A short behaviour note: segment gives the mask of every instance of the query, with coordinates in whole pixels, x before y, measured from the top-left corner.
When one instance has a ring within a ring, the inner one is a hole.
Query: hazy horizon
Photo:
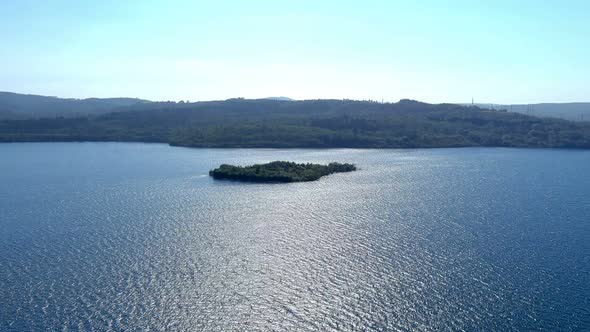
[[[208,3],[185,1],[129,1],[124,3],[116,1],[84,2],[58,0],[42,2],[26,1],[0,3],[0,35],[6,46],[0,54],[3,72],[0,76],[0,90],[68,98],[109,97],[119,96],[155,100],[222,100],[235,97],[260,98],[283,95],[295,99],[344,99],[397,101],[406,98],[432,103],[469,103],[473,97],[477,103],[518,104],[576,102],[587,100],[590,93],[587,82],[590,72],[590,47],[580,42],[590,35],[590,26],[586,22],[590,4],[583,1],[569,1],[568,6],[558,3],[542,4],[535,1],[498,1],[491,4],[476,4],[466,1],[439,1],[409,2],[371,1],[358,4],[329,1],[320,3],[307,1],[286,4],[267,1]]]
[[[364,99],[340,98],[312,98],[300,99],[292,98],[287,95],[282,95],[250,98],[239,96],[231,97],[224,99],[215,99],[193,100],[187,98],[161,100],[131,96],[117,95],[101,97],[91,96],[78,97],[60,96],[41,94],[13,91],[0,91],[0,93],[11,93],[23,95],[29,95],[54,98],[79,100],[99,98],[100,99],[113,99],[124,98],[144,100],[150,102],[188,102],[193,103],[198,102],[221,101],[232,99],[244,98],[245,99],[274,99],[285,98],[294,101],[317,100],[343,100],[384,102],[389,103],[395,103],[404,100],[412,100],[432,104],[449,104],[468,105],[472,103],[470,101],[454,102],[443,101],[433,102],[428,102],[420,100],[405,98],[401,98],[398,100],[386,100]],[[521,106],[543,104],[590,104],[590,101],[574,101],[552,102],[530,103],[518,103],[514,104],[494,102],[483,102],[475,101],[475,106],[486,106],[490,105],[497,106]]]

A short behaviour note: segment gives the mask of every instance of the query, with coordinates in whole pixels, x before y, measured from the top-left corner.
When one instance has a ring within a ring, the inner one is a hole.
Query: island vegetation
[[[0,121],[0,142],[59,141],[118,141],[161,142],[177,146],[223,148],[424,148],[484,146],[491,147],[573,148],[590,149],[590,122],[574,122],[560,119],[542,118],[499,110],[488,110],[477,107],[448,104],[430,104],[407,100],[396,103],[381,103],[369,101],[335,100],[309,100],[305,101],[229,99],[231,100],[190,103],[140,103],[127,106],[112,113],[79,117],[60,117],[37,119]]]
[[[275,161],[264,164],[257,164],[250,166],[235,166],[226,164],[222,164],[219,168],[213,169],[208,174],[215,179],[221,179],[252,182],[263,182],[267,183],[274,182],[297,182],[314,181],[319,179],[324,176],[340,172],[351,172],[356,170],[356,166],[352,164],[332,162],[326,165],[306,163],[308,164],[299,164],[294,162],[280,161]]]

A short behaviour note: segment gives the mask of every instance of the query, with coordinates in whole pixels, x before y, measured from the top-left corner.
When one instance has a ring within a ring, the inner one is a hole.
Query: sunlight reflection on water
[[[160,145],[99,143],[100,144],[0,144],[4,162],[0,165],[0,248],[1,330],[85,329],[144,330],[435,330],[582,330],[590,328],[588,309],[590,262],[588,258],[590,227],[587,222],[590,211],[588,200],[590,153],[577,151],[492,149],[394,150],[218,150],[174,148]],[[205,174],[220,163],[249,164],[280,159],[307,162],[353,162],[361,168],[357,172],[327,176],[318,182],[268,185],[213,181]]]

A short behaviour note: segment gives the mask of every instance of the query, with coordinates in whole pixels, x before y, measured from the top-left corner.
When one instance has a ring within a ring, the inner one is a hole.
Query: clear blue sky
[[[138,0],[132,1],[0,0],[0,90],[77,98],[126,96],[160,100],[203,100],[245,97],[289,96],[298,99],[321,98],[384,99],[390,101],[409,98],[430,102],[465,102],[474,97],[477,102],[515,103],[590,101],[590,1],[585,0],[407,1],[384,0],[380,1],[259,1],[190,1]]]

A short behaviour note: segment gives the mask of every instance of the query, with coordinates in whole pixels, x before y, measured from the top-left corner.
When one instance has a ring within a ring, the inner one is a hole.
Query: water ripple
[[[173,330],[392,331],[590,330],[590,266],[589,253],[589,153],[553,150],[467,149],[397,151],[357,150],[196,150],[141,144],[18,144],[0,147],[1,155],[19,154],[0,166],[0,249],[0,330]],[[263,162],[281,158],[305,162],[356,162],[362,171],[333,175],[311,183],[266,185],[219,182],[200,176],[215,164]],[[561,160],[558,172],[553,161]],[[45,168],[36,168],[42,160]]]

